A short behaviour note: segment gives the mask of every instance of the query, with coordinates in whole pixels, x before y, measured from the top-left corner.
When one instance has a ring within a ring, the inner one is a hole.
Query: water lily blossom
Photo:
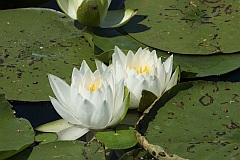
[[[118,27],[123,25],[129,21],[136,13],[136,10],[132,9],[118,10],[107,11],[111,3],[111,0],[57,0],[57,2],[60,8],[68,15],[73,19],[77,20],[81,23],[87,26],[94,27],[108,28],[113,27]]]
[[[42,127],[39,128],[40,131],[53,131],[57,132],[59,140],[73,140],[78,138],[82,136],[90,130],[99,130],[104,129],[110,126],[114,126],[122,120],[126,114],[128,108],[127,104],[129,100],[128,96],[124,96],[124,80],[116,81],[113,74],[112,70],[107,68],[102,74],[97,70],[93,73],[85,61],[83,61],[80,70],[74,68],[72,74],[72,80],[70,86],[63,80],[55,76],[50,74],[48,77],[50,82],[51,87],[57,99],[50,97],[51,102],[58,114],[63,118],[64,122],[61,121],[62,124],[58,124],[62,129],[53,130]]]
[[[125,84],[128,89],[130,93],[130,104],[129,108],[138,108],[139,104],[142,94],[142,90],[147,90],[153,93],[158,97],[159,97],[165,92],[175,85],[176,85],[178,80],[179,74],[179,69],[178,66],[173,74],[173,54],[164,62],[162,62],[161,58],[158,58],[155,49],[151,53],[146,47],[145,49],[139,48],[135,55],[130,49],[126,55],[116,46],[114,52],[112,56],[112,64],[116,74],[116,78],[120,80],[124,77],[125,79]]]

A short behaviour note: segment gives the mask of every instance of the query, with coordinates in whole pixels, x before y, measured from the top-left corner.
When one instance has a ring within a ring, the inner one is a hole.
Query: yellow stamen
[[[92,84],[89,88],[89,90],[93,92],[99,88],[100,87],[94,84]]]
[[[148,68],[148,66],[142,66],[137,70],[135,66],[134,68],[138,74],[143,74],[141,73],[147,72],[151,73],[152,72],[151,69]]]

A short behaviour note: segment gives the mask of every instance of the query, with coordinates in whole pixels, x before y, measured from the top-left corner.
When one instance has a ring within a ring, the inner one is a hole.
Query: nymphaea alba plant
[[[110,28],[118,27],[123,25],[129,21],[136,13],[137,11],[134,9],[116,10],[108,11],[109,5],[110,7],[111,0],[57,0],[57,2],[60,8],[68,15],[73,19],[77,20],[81,23],[87,26],[93,27]]]
[[[165,62],[162,62],[161,58],[162,57],[158,58],[155,50],[150,52],[148,48],[143,49],[139,48],[135,55],[130,49],[126,55],[116,46],[114,52],[112,56],[112,65],[115,71],[116,75],[116,79],[119,80],[123,78],[125,79],[125,85],[128,89],[130,93],[130,103],[129,108],[138,108],[142,95],[142,91],[145,90],[149,91],[153,93],[158,97],[159,97],[165,92],[178,83],[179,75],[179,67],[177,67],[173,74],[173,55],[167,58]]]
[[[125,94],[124,85],[124,80],[116,81],[115,77],[111,69],[106,69],[102,74],[97,70],[94,72],[91,71],[89,67],[85,61],[83,61],[80,70],[74,68],[72,74],[72,80],[70,86],[63,80],[53,75],[48,75],[51,87],[57,99],[50,97],[51,102],[55,109],[58,113],[63,119],[58,121],[43,125],[37,128],[37,130],[45,132],[56,132],[59,140],[73,140],[77,139],[82,136],[86,133],[91,130],[100,130],[118,124],[125,116],[128,108],[129,98],[129,94]]]

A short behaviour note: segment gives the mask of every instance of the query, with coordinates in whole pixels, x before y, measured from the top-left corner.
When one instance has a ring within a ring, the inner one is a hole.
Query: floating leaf
[[[26,119],[20,118],[19,119],[14,116],[14,111],[10,109],[12,107],[7,101],[4,97],[4,95],[0,95],[0,127],[1,125],[0,132],[0,159],[4,159],[9,157],[17,153],[26,148],[34,142],[34,132],[32,127],[30,123]]]
[[[152,156],[147,152],[139,148],[135,149],[124,154],[119,160],[131,160],[129,159],[133,160],[138,159],[144,160],[148,160],[152,158]]]
[[[28,159],[31,160],[36,160],[36,159],[40,160],[63,159],[68,160],[79,159],[95,159],[104,160],[104,158],[105,160],[104,149],[101,144],[95,141],[94,141],[90,143],[86,143],[79,141],[58,141],[54,142],[40,145],[34,147],[32,152]]]
[[[186,78],[203,77],[213,75],[219,75],[227,73],[237,69],[240,67],[240,54],[227,54],[209,55],[202,56],[186,55],[182,55],[174,54],[174,64],[175,66],[179,65],[183,73],[181,76]],[[111,58],[113,51],[114,46],[117,46],[126,51],[131,50],[136,51],[140,47],[144,48],[148,46],[144,45],[130,37],[114,29],[100,29],[92,31],[88,29],[83,30],[83,34],[93,48],[95,53],[98,54],[96,57],[107,64]],[[157,55],[166,58],[170,56],[170,54],[157,49]],[[153,48],[150,49],[153,50]]]
[[[168,154],[176,154],[182,157],[190,159],[240,159],[239,149],[240,143],[239,137],[240,133],[240,122],[239,118],[240,114],[240,100],[239,95],[240,87],[240,83],[220,82],[215,83],[213,82],[195,81],[197,82],[184,83],[172,88],[170,91],[165,93],[148,111],[138,125],[138,130],[143,133],[150,144],[161,146]],[[148,125],[147,131],[145,133],[146,125]],[[186,90],[181,90],[182,87]]]
[[[131,127],[128,128],[130,129],[123,129],[119,127],[118,126],[114,132],[114,130],[110,130],[99,132],[96,133],[96,138],[104,143],[108,148],[117,149],[126,149],[135,146],[137,143],[136,136],[135,138],[133,131],[135,130]]]
[[[86,60],[91,68],[95,69],[94,59],[95,57],[91,48],[74,25],[74,21],[70,18],[59,12],[48,9],[32,9],[26,9],[4,10],[0,11],[0,17],[1,21],[0,34],[1,38],[0,43],[0,92],[5,93],[7,99],[26,101],[48,101],[49,97],[48,96],[52,94],[48,80],[47,74],[51,73],[64,79],[69,82],[70,80],[71,74],[73,67],[79,67],[83,59]]]
[[[37,142],[41,142],[39,143],[43,144],[56,141],[58,137],[57,138],[57,134],[53,133],[45,133],[41,134],[37,134],[39,135],[35,136],[35,141]]]
[[[60,131],[65,129],[71,127],[72,125],[68,123],[68,122],[63,119],[58,119],[60,120],[56,120],[42,125],[36,128],[36,130],[43,132],[60,132]]]
[[[143,16],[142,20],[138,23],[131,21],[124,26],[124,29],[134,38],[147,45],[161,50],[183,54],[201,54],[199,55],[218,53],[231,53],[240,51],[239,40],[240,42],[240,33],[239,29],[240,21],[239,2],[234,0],[224,1],[196,1],[182,0],[181,2],[174,0],[164,0],[160,2],[157,0],[126,0],[126,8],[129,8],[137,6],[139,10],[137,16]],[[147,29],[143,30],[138,29],[142,26],[146,26]]]

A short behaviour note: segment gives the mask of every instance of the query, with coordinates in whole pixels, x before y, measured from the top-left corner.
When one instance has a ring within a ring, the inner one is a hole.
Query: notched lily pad
[[[117,149],[126,149],[135,146],[137,143],[136,137],[134,135],[134,130],[132,127],[126,128],[123,129],[123,128],[119,126],[115,129],[117,130],[110,130],[99,132],[97,132],[96,137],[99,140],[105,144],[108,148]]]
[[[139,123],[137,128],[141,133],[145,133],[145,137],[150,144],[161,146],[168,154],[176,154],[182,157],[190,159],[239,159],[240,157],[239,151],[240,141],[239,137],[240,131],[240,122],[239,118],[240,114],[240,98],[239,94],[240,88],[240,83],[220,82],[215,83],[211,82],[197,81],[184,84],[191,84],[187,90],[180,90],[176,92],[177,86],[162,96],[152,107]],[[146,131],[142,130],[148,126]]]
[[[57,140],[57,134],[53,133],[45,133],[41,134],[37,134],[39,135],[35,136],[35,140],[36,142],[40,142],[42,144],[53,142]]]
[[[239,29],[240,21],[240,15],[239,2],[232,0],[225,1],[221,0],[207,0],[201,1],[197,0],[193,1],[185,0],[180,1],[172,0],[164,0],[160,2],[157,0],[141,0],[143,1],[135,0],[126,0],[126,8],[137,6],[139,10],[137,16],[145,16],[147,17],[137,24],[134,20],[135,17],[128,23],[123,28],[133,37],[139,41],[147,45],[161,50],[183,54],[197,54],[201,55],[219,53],[231,53],[240,51],[240,47],[238,43],[240,40],[240,33]],[[139,26],[145,26],[151,29],[143,31],[138,31]]]

